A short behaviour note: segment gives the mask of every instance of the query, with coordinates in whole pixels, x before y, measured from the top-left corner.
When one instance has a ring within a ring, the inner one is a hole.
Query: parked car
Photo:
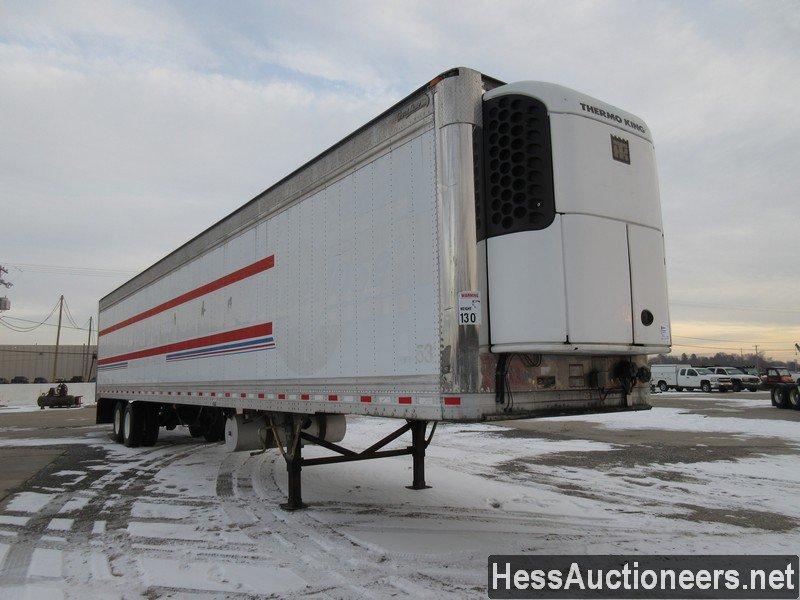
[[[712,373],[709,369],[701,367],[694,367],[690,365],[651,365],[651,384],[663,392],[673,388],[678,391],[700,389],[705,392],[709,392],[713,390],[726,391],[732,387],[732,381],[729,376]]]
[[[29,383],[29,381],[27,377],[23,376],[16,376],[12,378],[11,383],[14,384],[25,384]]]
[[[70,378],[69,383],[82,383],[83,381],[83,377],[79,375],[77,375]]]
[[[799,385],[800,385],[800,372],[794,371],[790,371],[790,375],[795,382]]]
[[[42,377],[37,377],[34,379],[34,383],[38,384],[47,383],[47,382],[46,378]]]
[[[749,374],[736,367],[708,367],[711,372],[716,374],[730,377],[732,390],[738,392],[746,388],[749,391],[754,392],[758,390],[761,385],[761,380],[758,376]]]
[[[7,384],[9,383],[7,379],[5,378],[0,377],[0,384]]]

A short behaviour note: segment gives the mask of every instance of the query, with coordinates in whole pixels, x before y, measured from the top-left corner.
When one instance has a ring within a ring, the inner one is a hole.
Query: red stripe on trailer
[[[410,404],[412,403],[412,399],[411,397],[407,397],[403,396],[405,397],[399,397],[398,400],[399,404]]]
[[[196,348],[204,346],[213,345],[272,334],[272,322],[267,322],[234,330],[182,341],[101,359],[97,364],[101,365],[122,360],[130,360]]]
[[[372,401],[372,397],[370,396],[365,395],[360,397],[360,402],[365,403],[371,403]]]
[[[264,399],[265,398],[265,394],[264,393],[260,393],[256,396],[260,399]]]
[[[202,397],[205,394],[202,392],[198,392],[198,396]]]
[[[445,406],[459,406],[461,403],[460,397],[446,397],[445,396],[444,401]]]
[[[247,396],[247,394],[245,393],[240,393],[240,398],[246,398]]]
[[[183,294],[104,329],[97,335],[102,336],[180,305],[204,295],[272,268],[275,263],[274,254],[265,258]]]
[[[278,396],[277,396],[279,400],[285,400],[286,398],[286,394],[280,393],[279,392]]]
[[[229,397],[232,395],[228,392],[225,392],[224,395],[224,397],[228,398]]]
[[[309,400],[310,397],[309,394],[301,394],[300,397],[301,400]]]
[[[172,395],[172,392],[170,391],[167,392],[168,395]]]
[[[328,400],[331,401],[338,401],[338,396],[336,395],[328,395]]]
[[[216,392],[211,392],[211,397],[215,397],[216,396]]]

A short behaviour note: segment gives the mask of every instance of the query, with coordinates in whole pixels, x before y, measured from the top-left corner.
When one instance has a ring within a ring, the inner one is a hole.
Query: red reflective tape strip
[[[301,400],[309,400],[309,397],[311,397],[307,394],[301,394],[300,397]]]
[[[277,395],[279,400],[284,400],[286,399],[286,395],[281,393]]]
[[[216,392],[211,392],[211,397],[215,397],[216,396]]]
[[[274,254],[265,258],[183,294],[104,329],[99,332],[99,336],[102,336],[180,305],[204,295],[272,268],[275,263]]]
[[[163,354],[217,344],[262,336],[272,334],[272,323],[268,322],[235,330],[219,333],[192,339],[110,357],[99,360],[98,365],[126,360],[130,360]]]
[[[444,404],[447,406],[458,406],[462,403],[459,397],[445,397],[444,400]]]
[[[331,401],[338,401],[338,396],[336,395],[328,395],[328,400]]]
[[[203,392],[198,392],[198,396],[202,397],[203,396]]]
[[[240,393],[240,398],[246,398],[247,396],[247,394],[245,393]]]
[[[362,403],[371,403],[372,401],[372,397],[370,396],[362,396],[361,395],[360,400]]]
[[[259,393],[258,396],[259,399],[263,399],[265,398],[265,394],[263,393]]]
[[[224,395],[226,398],[231,396],[232,395],[228,392],[225,392]]]
[[[411,404],[412,402],[412,398],[410,397],[400,397],[399,396],[398,401],[400,404]]]

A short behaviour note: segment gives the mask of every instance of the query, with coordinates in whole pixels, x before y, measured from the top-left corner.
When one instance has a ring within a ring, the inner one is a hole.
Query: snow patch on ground
[[[6,510],[13,512],[19,512],[36,513],[45,507],[55,496],[54,494],[46,494],[26,491],[16,494],[6,506]]]

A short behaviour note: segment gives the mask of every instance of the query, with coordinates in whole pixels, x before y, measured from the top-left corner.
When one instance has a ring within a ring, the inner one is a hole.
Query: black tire
[[[683,392],[684,390],[684,388],[680,386],[676,386],[676,388],[675,388],[677,392]]]
[[[772,404],[780,409],[784,409],[788,407],[787,390],[782,387],[774,387],[771,392]]]
[[[719,387],[718,390],[721,393],[726,393],[728,390],[728,388],[726,387]]]
[[[741,381],[735,380],[732,383],[732,388],[733,392],[741,392],[743,388]]]
[[[225,430],[225,423],[226,419],[221,409],[212,409],[211,413],[206,415],[207,419],[205,421],[203,434],[207,442],[212,443],[218,442],[224,440]]]
[[[800,410],[800,386],[794,386],[789,390],[788,397],[788,403],[791,408],[795,410]]]
[[[114,404],[112,423],[112,436],[115,441],[119,443],[123,443],[123,425],[125,408],[127,403],[124,401],[118,401]]]
[[[140,402],[129,402],[125,408],[122,431],[123,431],[123,443],[126,447],[133,448],[138,447],[141,443],[144,430],[144,408]]]
[[[144,413],[143,426],[143,433],[141,441],[141,446],[150,447],[155,445],[157,441],[159,433],[159,406],[156,404],[149,403],[145,405],[143,412]]]
[[[758,387],[756,386],[751,386],[747,387],[747,390],[751,392],[756,392],[758,391]]]
[[[661,392],[665,392],[669,390],[668,386],[665,381],[659,381],[658,386]]]
[[[706,381],[702,381],[700,387],[701,390],[706,393],[711,393],[712,390],[710,382]]]

